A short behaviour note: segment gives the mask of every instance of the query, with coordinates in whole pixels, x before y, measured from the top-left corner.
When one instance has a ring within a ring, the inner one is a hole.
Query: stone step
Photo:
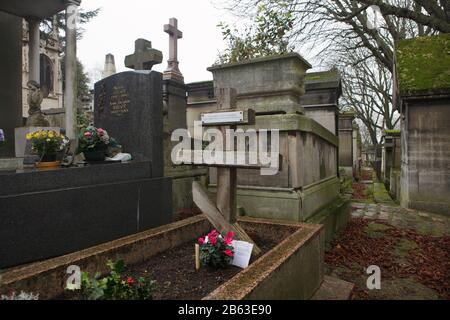
[[[325,276],[322,284],[314,295],[311,300],[349,300],[355,286],[354,284],[334,277]]]

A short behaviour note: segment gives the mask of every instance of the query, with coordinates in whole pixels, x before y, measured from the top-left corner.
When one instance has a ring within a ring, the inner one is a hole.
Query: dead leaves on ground
[[[333,249],[326,253],[325,262],[333,268],[346,268],[349,275],[347,281],[352,281],[351,276],[357,277],[365,274],[364,269],[372,265],[377,265],[382,269],[382,278],[414,278],[422,284],[436,291],[445,299],[450,299],[450,236],[438,237],[420,234],[414,230],[397,228],[382,221],[368,220],[360,218],[354,218],[348,225],[344,233],[332,243]],[[416,248],[409,250],[403,261],[399,261],[395,249],[402,240],[412,241],[417,244]],[[387,226],[382,232],[383,236],[372,237],[364,231],[373,223],[380,224]],[[359,288],[356,292],[356,298],[367,299],[367,294],[363,288]]]

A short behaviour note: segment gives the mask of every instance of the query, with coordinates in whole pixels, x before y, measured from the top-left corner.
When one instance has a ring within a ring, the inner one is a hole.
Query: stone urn
[[[287,54],[268,56],[235,63],[231,63],[213,66],[207,69],[213,73],[214,81],[216,88],[225,88],[230,87],[236,89],[238,95],[237,108],[251,108],[255,110],[258,115],[270,114],[303,113],[303,109],[299,103],[300,96],[305,93],[305,87],[304,80],[306,71],[312,67],[303,57],[296,53],[287,53]]]

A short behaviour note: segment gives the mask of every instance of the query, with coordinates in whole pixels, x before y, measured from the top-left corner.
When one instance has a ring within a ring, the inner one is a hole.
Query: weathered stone
[[[151,70],[153,66],[162,62],[163,56],[161,51],[152,48],[152,44],[150,41],[143,39],[137,39],[135,42],[135,50],[134,54],[125,57],[125,66],[132,69],[137,70]]]
[[[446,214],[450,214],[450,173],[448,165],[450,157],[450,127],[447,122],[450,117],[450,83],[448,74],[450,39],[448,34],[437,35],[396,42],[396,83],[397,83],[395,104],[402,114],[401,121],[401,140],[402,154],[400,198],[401,205],[408,208],[412,208]]]
[[[257,114],[291,113],[304,113],[303,109],[299,104],[299,97],[305,93],[304,77],[306,72],[312,66],[297,53],[272,56],[250,60],[242,62],[219,65],[208,68],[213,74],[216,88],[232,87],[237,89],[238,97],[237,108],[241,109],[250,108],[254,109]]]
[[[313,119],[334,134],[338,136],[338,125],[339,103],[339,99],[342,93],[342,87],[341,78],[338,71],[335,69],[324,72],[307,73],[305,77],[305,86],[306,94],[300,97],[300,103],[305,109],[305,115]]]
[[[353,177],[353,122],[356,116],[351,112],[339,114],[339,166],[346,171],[347,176]]]

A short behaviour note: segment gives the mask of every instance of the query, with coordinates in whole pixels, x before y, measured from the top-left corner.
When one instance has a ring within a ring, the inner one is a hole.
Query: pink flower
[[[226,245],[230,245],[232,243],[234,234],[233,232],[228,232],[227,236],[224,239],[225,246]]]
[[[210,244],[216,245],[217,243],[217,238],[215,237],[209,237],[211,236],[208,237],[210,242],[212,243]]]
[[[202,245],[205,243],[205,239],[206,238],[202,237],[198,239],[199,244]]]
[[[99,136],[103,136],[105,132],[103,129],[99,128],[97,129],[97,133]]]
[[[233,254],[232,250],[228,249],[223,252],[228,256],[231,257],[233,256]]]
[[[208,237],[213,237],[215,238],[219,235],[217,230],[212,230],[208,235]]]

